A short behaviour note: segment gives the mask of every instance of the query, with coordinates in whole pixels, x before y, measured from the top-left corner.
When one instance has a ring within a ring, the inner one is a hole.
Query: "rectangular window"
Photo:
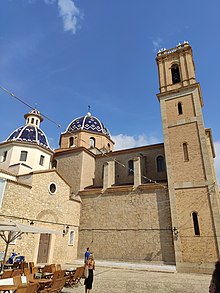
[[[7,182],[7,180],[5,179],[0,178],[0,208],[1,208],[4,195],[5,189]]]
[[[7,151],[4,151],[3,153],[2,162],[6,161],[7,155]]]
[[[40,162],[39,163],[42,167],[44,164],[44,160],[45,158],[42,154],[40,157]]]
[[[70,230],[69,237],[69,241],[68,245],[74,245],[75,231],[74,230]]]
[[[20,161],[26,161],[27,159],[27,151],[21,151],[20,157]]]
[[[129,160],[128,163],[128,175],[134,175],[134,161],[133,160]]]

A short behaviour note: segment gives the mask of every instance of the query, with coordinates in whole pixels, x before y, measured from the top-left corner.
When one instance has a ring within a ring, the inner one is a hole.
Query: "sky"
[[[203,111],[205,127],[212,128],[216,154],[215,162],[218,180],[220,184],[220,158],[219,101],[218,86],[220,82],[220,75],[217,70],[220,66],[220,60],[217,54],[220,50],[219,28],[220,24],[220,2],[216,0],[155,1],[149,0],[0,0],[0,86],[4,87],[55,122],[54,124],[45,118],[40,127],[46,134],[52,148],[58,148],[60,135],[72,120],[87,113],[90,104],[92,114],[100,119],[109,130],[116,143],[116,149],[127,148],[161,142],[163,141],[160,107],[156,94],[159,93],[158,72],[155,60],[158,50],[162,48],[172,48],[186,40],[192,46],[196,70],[196,77],[201,86],[204,103]],[[12,131],[25,123],[24,116],[30,109],[0,89],[0,130],[0,141],[4,141]]]

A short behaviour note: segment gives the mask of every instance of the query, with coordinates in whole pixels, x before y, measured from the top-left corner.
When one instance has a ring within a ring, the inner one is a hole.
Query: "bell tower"
[[[157,96],[160,102],[163,130],[169,192],[171,209],[172,227],[174,234],[174,245],[177,270],[188,272],[205,272],[212,271],[213,264],[219,257],[220,242],[219,238],[220,232],[219,193],[213,163],[214,151],[211,130],[204,127],[202,111],[203,103],[200,87],[196,80],[192,49],[188,42],[185,42],[169,50],[163,49],[158,52],[156,59],[158,67],[160,92]]]

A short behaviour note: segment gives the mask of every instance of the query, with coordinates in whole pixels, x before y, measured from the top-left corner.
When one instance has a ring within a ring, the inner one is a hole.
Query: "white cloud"
[[[135,136],[131,136],[123,134],[119,134],[119,135],[112,136],[112,138],[115,143],[115,148],[113,149],[117,150],[130,148],[142,146],[152,144],[158,143],[160,142],[159,139],[158,139],[154,137],[147,137],[144,135]]]
[[[215,166],[216,174],[219,187],[220,185],[220,141],[216,142],[214,142],[215,152],[216,155],[215,160]]]
[[[62,17],[64,26],[64,31],[72,31],[73,35],[74,34],[76,33],[78,17],[80,17],[80,12],[72,0],[58,0],[59,15]]]
[[[154,46],[154,51],[158,50],[162,45],[162,39],[159,37],[158,37],[154,40],[152,40],[153,48]]]
[[[76,6],[73,0],[44,0],[45,3],[49,5],[53,4],[56,2],[57,2],[59,14],[60,17],[62,17],[64,27],[64,31],[70,31],[74,34],[75,34],[78,26],[78,22],[79,18],[82,18],[82,14],[81,14],[79,9]]]

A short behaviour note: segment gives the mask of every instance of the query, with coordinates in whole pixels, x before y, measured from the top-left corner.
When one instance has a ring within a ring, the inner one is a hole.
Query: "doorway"
[[[48,259],[50,244],[51,235],[49,234],[41,234],[40,236],[38,252],[37,263],[47,263]]]

